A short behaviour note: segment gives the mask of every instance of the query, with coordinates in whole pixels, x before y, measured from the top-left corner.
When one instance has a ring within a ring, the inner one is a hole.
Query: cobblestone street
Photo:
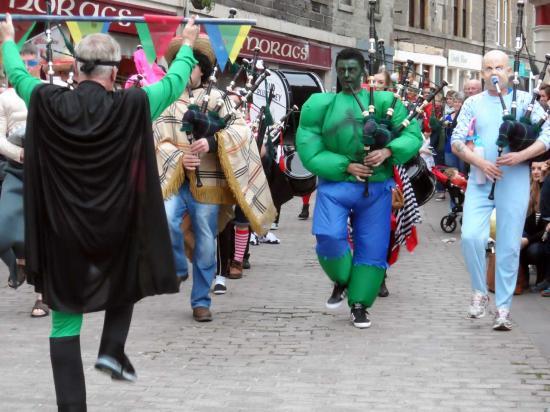
[[[103,313],[85,316],[82,334],[82,349],[87,385],[89,411],[376,411],[380,410],[463,411],[543,411],[550,406],[550,358],[541,331],[548,331],[550,301],[531,294],[516,297],[512,309],[515,326],[511,333],[492,332],[492,314],[474,322],[465,317],[470,296],[469,281],[460,253],[458,232],[445,235],[438,226],[446,205],[430,202],[424,210],[424,223],[419,227],[420,243],[414,255],[402,250],[399,262],[390,271],[388,282],[390,297],[378,300],[370,312],[373,326],[361,331],[351,326],[347,306],[332,312],[323,307],[332,287],[317,263],[314,252],[314,239],[310,234],[311,220],[299,221],[296,217],[301,207],[300,199],[296,198],[283,208],[280,230],[276,232],[282,244],[251,246],[251,268],[241,280],[229,281],[227,295],[213,297],[213,322],[200,324],[193,321],[189,302],[190,282],[183,283],[181,294],[148,298],[136,305],[126,351],[140,376],[136,384],[115,383],[93,369],[103,321]],[[34,299],[31,287],[26,285],[15,291],[6,287],[7,271],[2,265],[0,295],[0,411],[56,411],[48,347],[49,319],[32,319],[29,315]],[[546,324],[537,328],[530,319],[537,319]],[[441,241],[452,237],[457,241],[448,243]]]

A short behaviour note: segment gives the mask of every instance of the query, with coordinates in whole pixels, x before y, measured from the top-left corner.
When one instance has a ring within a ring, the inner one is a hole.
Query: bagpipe
[[[200,106],[195,102],[191,91],[189,92],[190,104],[181,121],[181,131],[186,132],[190,143],[199,139],[213,136],[221,130],[231,125],[237,117],[239,109],[251,98],[254,92],[264,81],[270,75],[270,71],[266,69],[256,80],[236,105],[231,104],[228,113],[223,117],[220,116],[220,112],[230,93],[233,93],[235,85],[237,79],[246,68],[247,65],[245,61],[234,76],[230,83],[221,95],[216,101],[215,107],[211,110],[208,109],[211,96],[217,82],[217,65],[214,69],[209,78]],[[195,171],[197,187],[201,187],[200,172],[198,168]]]
[[[550,60],[550,54],[545,54],[545,61],[543,69],[540,73],[537,83],[537,87],[533,90],[533,95],[529,104],[523,116],[517,121],[517,92],[519,84],[519,77],[520,57],[524,44],[525,35],[523,29],[524,0],[518,0],[517,5],[517,19],[515,43],[514,64],[513,69],[514,73],[512,93],[512,100],[510,110],[508,110],[504,101],[498,77],[494,75],[491,80],[495,87],[499,97],[503,112],[502,123],[499,129],[499,134],[496,143],[498,147],[497,157],[500,157],[505,147],[507,147],[513,152],[519,152],[531,146],[537,139],[544,124],[548,118],[549,114],[548,109],[538,122],[534,122],[531,118],[539,92],[539,88],[543,83]],[[494,180],[488,198],[493,201],[496,182]]]

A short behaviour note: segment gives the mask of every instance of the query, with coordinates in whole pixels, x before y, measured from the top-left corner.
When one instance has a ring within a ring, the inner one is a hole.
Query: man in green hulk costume
[[[317,255],[322,268],[335,285],[333,293],[326,306],[334,309],[342,303],[346,288],[353,325],[359,328],[367,328],[371,325],[366,308],[372,307],[387,267],[387,253],[389,242],[393,179],[393,165],[405,163],[417,153],[422,143],[421,131],[416,121],[412,121],[399,136],[392,139],[382,148],[375,148],[365,157],[363,138],[363,126],[365,122],[360,107],[352,94],[353,90],[365,108],[369,106],[369,94],[360,88],[365,73],[365,62],[361,53],[355,49],[348,48],[341,51],[336,58],[336,71],[343,91],[339,93],[321,93],[312,95],[303,106],[296,141],[297,150],[305,167],[319,178],[312,230],[317,240]],[[378,123],[384,118],[393,100],[393,93],[378,90],[375,94],[375,116]],[[407,116],[407,111],[398,100],[391,122],[391,128],[396,128]],[[350,214],[353,231],[353,253],[348,242],[348,218]],[[389,135],[387,129],[377,125],[377,133]],[[364,178],[368,178],[368,196],[365,196]]]

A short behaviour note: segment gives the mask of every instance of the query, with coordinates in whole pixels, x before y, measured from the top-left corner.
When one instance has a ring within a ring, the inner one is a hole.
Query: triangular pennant
[[[149,63],[153,63],[156,58],[156,54],[155,49],[151,35],[147,23],[136,23],[135,25],[140,41]]]
[[[251,29],[251,25],[244,25],[239,27],[240,29],[236,39],[229,53],[229,58],[232,64],[234,63],[240,52],[248,35],[248,34]]]
[[[220,31],[225,45],[226,50],[229,55],[238,36],[240,30],[240,26],[236,25],[223,25],[218,27]]]
[[[82,38],[82,33],[81,33],[79,25],[75,22],[68,22],[66,23],[74,43],[76,44],[79,43]]]
[[[88,22],[84,21],[80,22],[72,22],[68,21],[67,25],[74,43],[77,44],[81,41],[83,37],[90,34],[101,33],[105,33],[109,27],[109,23],[99,22]]]
[[[205,24],[204,26],[208,35],[212,48],[216,56],[218,64],[222,72],[224,70],[228,60],[228,54],[218,25],[209,24]]]
[[[168,45],[182,21],[182,17],[180,16],[152,15],[144,14],[144,19],[148,26],[149,30],[155,49],[157,57],[162,57],[166,52]]]
[[[20,25],[19,26],[19,31],[16,27],[16,32],[20,31],[25,30],[24,34],[23,35],[17,42],[17,46],[20,51],[22,47],[29,37],[31,33],[34,29],[36,25],[36,22],[31,23],[27,22],[17,22],[20,23],[24,23]],[[14,25],[16,24],[14,21]]]

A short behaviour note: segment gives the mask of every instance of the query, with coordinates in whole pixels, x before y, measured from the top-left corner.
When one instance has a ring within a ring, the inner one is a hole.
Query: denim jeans
[[[180,227],[184,214],[189,212],[195,238],[195,245],[192,262],[193,266],[193,284],[191,294],[191,308],[202,307],[209,307],[211,302],[209,294],[210,287],[214,277],[216,266],[216,240],[219,205],[213,204],[200,203],[194,199],[189,189],[189,184],[185,183],[177,193],[164,201],[175,260],[177,276],[185,276],[188,272],[188,265],[184,250],[184,236]]]

